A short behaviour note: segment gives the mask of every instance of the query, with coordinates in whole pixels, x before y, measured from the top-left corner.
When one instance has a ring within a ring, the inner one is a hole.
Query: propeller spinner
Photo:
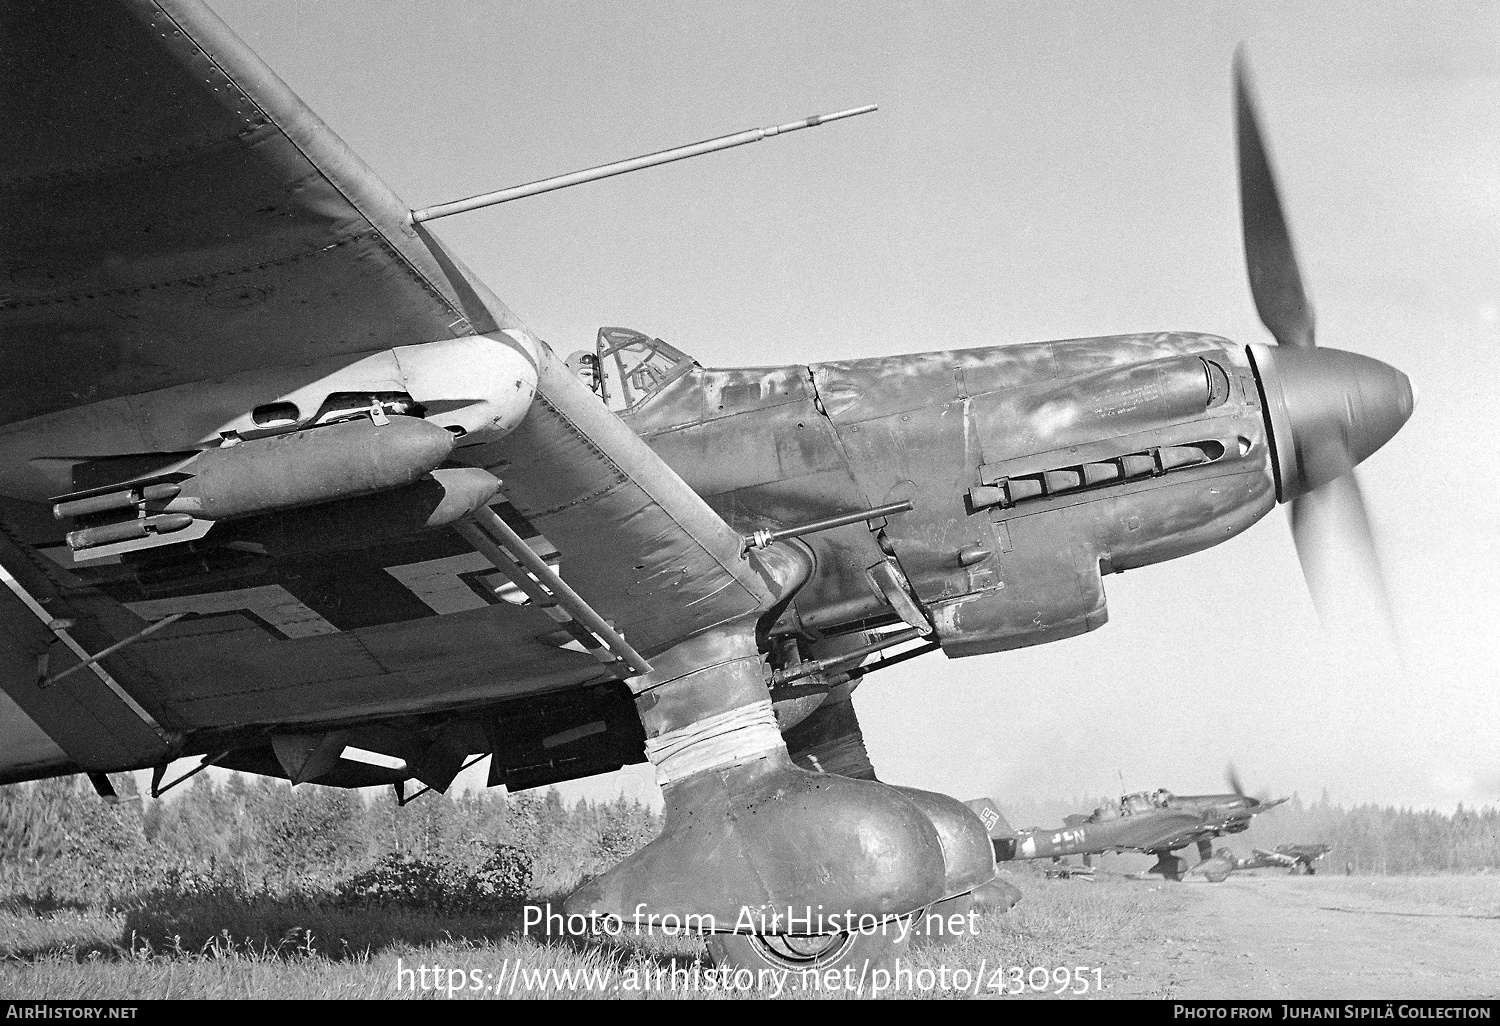
[[[1234,69],[1239,176],[1243,233],[1250,288],[1259,317],[1279,346],[1249,346],[1261,384],[1270,425],[1279,501],[1289,502],[1294,543],[1320,619],[1327,627],[1341,619],[1334,598],[1336,582],[1355,579],[1367,611],[1373,609],[1393,632],[1394,620],[1367,513],[1353,468],[1389,440],[1412,414],[1416,396],[1407,375],[1379,361],[1353,353],[1315,347],[1315,317],[1303,283],[1256,112],[1244,50],[1236,53]]]

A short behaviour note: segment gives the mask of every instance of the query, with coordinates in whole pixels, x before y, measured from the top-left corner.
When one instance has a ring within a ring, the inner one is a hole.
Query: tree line
[[[234,773],[219,782],[204,774],[159,800],[138,794],[131,775],[111,777],[122,802],[105,804],[82,775],[0,787],[0,890],[72,901],[106,900],[144,891],[232,890],[243,893],[318,893],[376,880],[461,879],[503,860],[511,877],[519,864],[530,890],[549,894],[596,875],[659,833],[659,815],[635,800],[566,804],[555,789],[508,795],[499,790],[450,795],[427,794],[400,808],[389,790],[353,791]]]
[[[391,888],[431,896],[458,892],[478,879],[494,879],[499,888],[550,895],[600,873],[656,836],[661,816],[635,799],[566,804],[556,789],[507,794],[498,789],[448,796],[428,794],[400,808],[389,790],[351,791],[232,773],[220,781],[203,774],[159,801],[139,794],[129,774],[112,778],[124,802],[103,803],[82,776],[0,787],[0,891],[74,901],[103,900],[148,891],[232,890],[242,893],[384,893]],[[1366,804],[1345,808],[1325,795],[1310,804],[1295,794],[1288,802],[1254,819],[1249,831],[1215,841],[1243,853],[1284,843],[1332,843],[1324,869],[1364,874],[1465,873],[1500,871],[1500,808],[1458,809],[1452,813]],[[1001,805],[1014,826],[1053,825],[1069,812],[1087,812],[1098,802],[1012,802]]]

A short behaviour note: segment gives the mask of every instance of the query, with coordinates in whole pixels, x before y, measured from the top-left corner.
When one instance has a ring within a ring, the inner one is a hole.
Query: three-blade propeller
[[[1331,350],[1316,350],[1314,313],[1302,280],[1274,176],[1258,121],[1244,50],[1236,52],[1234,70],[1239,177],[1244,245],[1251,292],[1259,317],[1284,352],[1273,357],[1282,378],[1292,428],[1276,439],[1284,499],[1290,499],[1290,520],[1296,551],[1322,624],[1352,628],[1374,616],[1395,636],[1392,609],[1354,466],[1387,439],[1409,416],[1415,399],[1405,376],[1377,361]],[[1347,610],[1338,599],[1355,594],[1359,610]]]
[[[1234,764],[1230,763],[1226,769],[1226,780],[1234,793],[1241,798],[1245,798],[1255,803],[1252,807],[1254,811],[1258,812],[1282,803],[1285,799],[1273,801],[1270,797],[1270,791],[1263,791],[1257,795],[1249,795],[1246,790]]]

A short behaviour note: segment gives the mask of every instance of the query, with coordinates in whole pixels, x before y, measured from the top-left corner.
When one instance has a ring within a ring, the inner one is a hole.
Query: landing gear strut
[[[923,808],[901,791],[875,781],[810,772],[794,765],[777,727],[752,626],[704,633],[652,658],[653,672],[631,681],[665,801],[665,823],[661,836],[566,899],[567,914],[614,920],[627,930],[671,921],[710,934],[710,951],[717,957],[748,967],[831,968],[885,957],[910,934],[901,921],[947,896],[943,842]],[[818,912],[841,916],[831,930],[819,929]],[[860,924],[882,924],[869,932],[847,929],[847,912]]]
[[[1187,869],[1186,860],[1175,856],[1169,850],[1151,852],[1159,857],[1157,863],[1148,869],[1147,873],[1158,874],[1167,880],[1181,881]]]

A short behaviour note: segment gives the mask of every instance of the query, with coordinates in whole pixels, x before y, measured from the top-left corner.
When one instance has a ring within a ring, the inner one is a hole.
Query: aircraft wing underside
[[[4,266],[0,270],[0,344],[9,367],[0,424],[106,398],[284,362],[349,354],[509,327],[515,319],[493,297],[476,295],[457,267],[408,224],[408,209],[210,12],[200,5],[124,0],[102,3],[6,0],[0,81],[7,102],[0,159],[0,210],[5,232]]]
[[[454,528],[282,554],[182,546],[179,556],[74,561],[46,501],[24,483],[54,465],[142,456],[122,440],[99,452],[6,450],[4,433],[24,428],[47,444],[45,425],[92,404],[241,373],[344,359],[397,347],[479,335],[523,353],[536,369],[536,394],[520,424],[505,437],[455,449],[447,465],[486,469],[505,483],[492,505],[606,622],[646,657],[708,627],[766,608],[769,587],[743,555],[740,537],[409,216],[409,209],[202,4],[177,0],[83,3],[4,0],[0,202],[5,248],[0,266],[0,349],[8,369],[0,397],[0,557],[0,578],[0,782],[55,772],[140,766],[278,725],[304,728],[460,709],[619,677],[560,633],[558,619],[525,598]],[[156,624],[159,629],[52,685],[48,678]],[[150,438],[152,425],[135,424],[120,437]]]

